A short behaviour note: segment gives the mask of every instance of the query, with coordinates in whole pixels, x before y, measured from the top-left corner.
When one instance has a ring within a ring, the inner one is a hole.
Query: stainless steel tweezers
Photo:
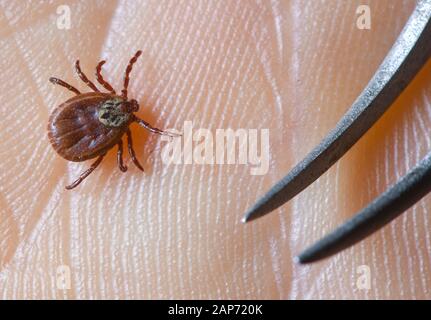
[[[316,180],[346,153],[375,123],[391,105],[413,79],[418,72],[431,56],[431,0],[419,0],[410,18],[395,43],[369,83],[337,125],[314,149],[281,180],[272,187],[257,203],[246,212],[243,221],[248,222],[269,213],[290,200]],[[384,226],[409,208],[431,191],[431,151],[421,162],[406,175],[352,218],[300,254],[297,258],[297,262],[304,263],[313,262],[332,255],[353,245]]]

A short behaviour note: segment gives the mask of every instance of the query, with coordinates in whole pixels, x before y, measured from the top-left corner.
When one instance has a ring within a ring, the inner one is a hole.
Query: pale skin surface
[[[92,299],[97,298],[206,298],[282,299],[323,298],[431,298],[430,216],[431,198],[427,197],[397,220],[365,241],[331,259],[306,267],[293,264],[294,255],[356,212],[414,166],[431,148],[431,63],[427,64],[414,82],[381,120],[336,166],[293,201],[266,217],[248,225],[240,224],[241,215],[253,202],[307,153],[336,123],[368,81],[398,35],[416,3],[412,0],[369,1],[372,15],[372,30],[356,29],[356,7],[364,1],[183,1],[128,1],[70,2],[72,29],[60,31],[56,26],[56,7],[68,1],[46,4],[0,1],[0,131],[0,298]],[[123,71],[129,59],[140,48],[144,52],[132,71],[129,97],[137,99],[141,106],[138,115],[157,127],[181,129],[185,120],[193,120],[195,128],[270,129],[270,165],[268,175],[252,176],[248,165],[163,165],[160,155],[161,139],[136,125],[131,126],[138,158],[143,161],[146,173],[139,172],[126,154],[127,173],[120,173],[116,163],[116,149],[111,151],[96,171],[75,190],[68,191],[63,188],[94,162],[70,163],[58,156],[47,141],[46,128],[48,116],[55,107],[74,94],[47,81],[50,76],[57,76],[86,92],[90,90],[73,74],[73,63],[79,58],[84,71],[91,80],[98,60],[108,59],[102,73],[117,90],[121,89]],[[56,269],[65,264],[71,272],[71,290],[57,289]],[[357,289],[357,267],[367,265],[371,273],[371,289]]]

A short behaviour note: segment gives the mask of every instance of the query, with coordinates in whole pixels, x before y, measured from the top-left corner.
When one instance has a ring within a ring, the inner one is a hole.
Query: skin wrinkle
[[[165,166],[160,161],[161,140],[143,130],[136,130],[137,153],[143,159],[150,159],[149,152],[157,145],[144,176],[131,166],[126,174],[118,172],[114,150],[75,194],[63,190],[65,184],[91,163],[69,164],[69,175],[63,173],[67,162],[55,155],[44,137],[46,111],[36,110],[38,121],[29,121],[34,132],[24,140],[25,130],[2,142],[0,155],[2,163],[11,165],[8,154],[31,173],[31,177],[20,175],[14,179],[20,186],[7,194],[5,204],[11,208],[18,224],[28,219],[24,213],[42,212],[32,238],[33,246],[26,246],[27,240],[19,239],[20,253],[13,255],[0,273],[0,296],[8,298],[33,297],[58,298],[362,298],[429,297],[430,278],[420,274],[429,270],[429,237],[427,225],[427,198],[403,218],[358,246],[330,260],[304,268],[292,264],[292,257],[308,242],[329,230],[385,189],[429,151],[430,142],[425,130],[430,117],[429,90],[411,90],[406,95],[423,99],[403,99],[395,104],[373,132],[323,178],[288,205],[268,217],[246,226],[239,223],[242,211],[302,157],[336,122],[372,74],[411,12],[415,1],[370,3],[373,19],[372,31],[358,31],[354,25],[356,1],[344,6],[335,1],[304,3],[300,0],[263,2],[241,7],[235,0],[199,2],[200,3],[152,1],[143,3],[109,2],[113,16],[99,19],[97,4],[74,1],[72,5],[73,21],[73,30],[59,32],[54,28],[56,3],[39,7],[40,20],[30,25],[24,24],[27,9],[0,1],[0,7],[15,19],[10,31],[25,41],[30,29],[34,40],[20,44],[27,58],[35,59],[28,69],[16,67],[24,83],[4,91],[6,85],[15,82],[16,74],[3,83],[2,92],[9,92],[15,97],[7,105],[15,106],[8,116],[17,128],[27,122],[21,109],[31,104],[50,110],[70,95],[46,81],[49,76],[58,76],[77,86],[78,82],[71,69],[74,60],[80,57],[91,80],[97,59],[96,51],[109,61],[103,75],[118,89],[126,63],[135,47],[145,51],[132,74],[130,92],[143,105],[139,114],[156,126],[180,128],[185,119],[193,120],[196,127],[221,128],[270,128],[270,173],[264,176],[249,176],[248,166]],[[55,289],[55,269],[62,262],[72,269],[72,290]],[[54,200],[38,198],[22,204],[20,192],[25,188],[38,195],[48,191],[44,185],[47,180],[54,187],[53,196],[58,197],[59,207],[51,210]],[[368,292],[355,289],[356,267],[363,264],[371,266],[371,288]],[[26,99],[24,105],[18,92],[31,86],[44,101]],[[429,66],[413,86],[429,83]],[[10,173],[2,171],[1,179],[11,186],[14,181]],[[51,271],[36,278],[31,276],[32,268]],[[248,44],[250,29],[258,46]],[[0,129],[9,137],[15,132],[9,127]],[[277,104],[286,115],[282,118],[275,112]],[[1,42],[10,43],[13,38],[2,35]],[[331,193],[347,191],[351,197]],[[93,25],[87,15],[98,17]],[[23,181],[36,181],[24,186]],[[49,170],[51,177],[42,177]],[[284,60],[284,70],[278,66]]]
[[[190,202],[192,198],[191,194],[189,194],[189,196],[187,198],[189,203],[188,207],[190,208]],[[190,273],[191,270],[189,268],[189,278],[191,279],[192,277]],[[190,182],[193,181],[193,173],[190,180]],[[191,190],[191,188],[188,188],[188,190]],[[191,227],[186,228],[188,229]],[[204,83],[203,81],[202,83]],[[202,71],[202,68],[201,69]],[[198,73],[199,75],[199,72]]]
[[[280,1],[275,0],[271,0],[271,12],[273,16],[274,23],[274,27],[276,31],[277,46],[278,48],[279,61],[278,61],[281,65],[283,64],[284,52],[283,36],[282,23],[283,25],[282,18],[282,12],[280,8]]]
[[[179,31],[175,27],[175,23],[172,23],[172,27],[168,33],[167,31],[167,35],[164,47],[160,48],[160,51],[168,51],[170,55],[166,56],[160,55],[155,61],[155,65],[163,67],[163,61],[170,61],[172,57],[176,57],[175,62],[171,65],[174,69],[178,69],[178,64],[181,64],[181,60],[178,58],[183,56],[186,49],[183,46],[182,49],[184,49],[175,55],[175,50],[171,50],[172,47],[177,47],[181,40],[178,34],[184,33],[188,34],[189,32],[184,31],[186,27],[186,24],[181,24]],[[158,95],[160,97],[166,95],[170,87],[171,89],[171,83],[178,84],[175,80],[174,74],[171,71],[172,69],[166,66],[165,73],[160,75],[160,79],[163,79],[169,72],[171,75],[166,83],[163,87],[162,91],[156,92],[154,90],[154,95]],[[173,17],[173,21],[177,21],[180,17],[185,16],[187,17],[186,13],[182,14],[180,10],[175,10],[177,14]],[[180,74],[187,74],[186,71],[189,64],[187,60],[185,60],[181,69]],[[175,97],[172,95],[168,95],[167,104],[171,105],[170,101]],[[172,35],[177,35],[174,41],[171,40]],[[173,110],[168,115],[176,114],[175,110]],[[195,43],[191,43],[191,48],[194,48]],[[170,44],[172,44],[171,48],[166,47]],[[157,86],[162,85],[160,81]],[[185,81],[180,84],[184,84],[188,81]],[[161,61],[162,57],[166,58]],[[173,91],[177,88],[174,86]],[[203,27],[202,24],[199,29]],[[191,9],[189,6],[187,9]],[[198,41],[195,38],[194,41]],[[192,73],[188,73],[189,76]],[[150,98],[154,98],[151,95]],[[172,104],[175,106],[176,107],[176,104]]]
[[[48,221],[53,219],[56,210],[60,204],[58,193],[54,193],[52,197],[53,201],[49,201],[49,206],[45,210],[46,214],[41,216],[38,220],[36,225],[31,230],[31,232],[28,237],[28,241],[22,242],[25,244],[22,248],[22,256],[24,259],[23,264],[28,267],[28,271],[25,272],[26,276],[32,277],[34,270],[32,270],[31,264],[27,263],[27,257],[31,255],[34,250],[31,250],[36,247],[34,244],[42,233],[47,230],[49,226]],[[37,249],[35,254],[38,259],[44,260],[43,256],[39,259],[40,253]],[[37,270],[39,276],[44,273],[42,270]],[[44,281],[38,277],[36,277],[37,280]],[[44,294],[41,296],[46,297],[46,295]]]
[[[422,255],[419,255],[419,262],[417,267],[418,269],[418,273],[416,274],[426,274],[424,268],[424,260]],[[427,287],[425,278],[419,278],[418,282],[420,287],[420,291],[418,292],[425,292]],[[413,211],[414,212],[413,217],[413,227],[415,230],[419,230],[420,228],[418,224],[417,217],[417,212],[415,208]],[[414,235],[415,241],[417,244],[419,241],[417,234]],[[412,274],[412,276],[414,282],[414,277]]]
[[[427,209],[423,201],[421,203],[421,207],[424,212],[423,219],[424,217],[424,228],[425,230],[429,230],[428,210]],[[425,239],[425,243],[426,243],[425,247],[428,248],[429,248],[431,244],[431,240],[429,235],[427,232]],[[427,255],[425,261],[430,261],[431,257],[429,251],[426,251]],[[426,293],[429,294],[430,290],[428,287],[425,287]],[[428,283],[430,277],[428,271],[427,275],[428,273]],[[429,264],[427,264],[427,269],[430,269]]]
[[[11,208],[8,207],[6,200],[1,192],[0,194],[0,245],[2,249],[0,252],[0,273],[6,267],[8,263],[12,258],[15,253],[18,242],[18,227],[13,215]]]
[[[161,60],[163,56],[165,61],[170,61],[174,55],[177,59],[170,65],[175,69],[177,69],[180,62],[179,58],[185,53],[181,52],[177,52],[178,56],[175,56],[175,51],[168,48],[169,43],[174,47],[178,46],[180,39],[176,36],[174,42],[172,39],[173,35],[177,35],[184,32],[185,24],[182,24],[178,33],[176,31],[176,27],[175,23],[172,23],[169,32],[166,32],[167,36],[163,46],[159,49],[162,52],[168,51],[170,54],[166,56],[158,55],[154,61],[154,66],[160,66],[160,70],[163,70],[163,64]],[[166,67],[165,72],[159,75],[160,83],[156,83],[156,87],[162,86],[162,91],[154,92],[149,98],[148,100],[157,99],[154,95],[158,94],[158,97],[162,97],[166,95],[168,88],[170,88],[172,82],[175,78],[173,74],[169,71],[172,69]],[[186,14],[181,12],[180,10],[176,10],[176,14],[172,18],[173,21],[177,21],[181,16]],[[164,79],[168,73],[171,73],[171,76],[165,84],[162,84],[161,79]],[[188,63],[184,63],[182,68],[188,67]],[[186,69],[182,69],[181,75]],[[159,105],[157,102],[154,104]],[[171,97],[169,95],[168,99]]]
[[[26,176],[25,171],[26,173],[26,167],[30,166],[28,165],[30,164],[26,163],[24,168],[21,168],[20,173],[17,177],[14,177],[19,179],[21,177]],[[43,211],[44,207],[44,201],[39,201],[40,205],[42,205],[39,210],[37,209],[36,208],[36,212],[41,211]],[[16,209],[13,210],[18,210],[18,209],[21,204],[22,203],[15,205],[15,203],[10,203],[13,204]],[[31,158],[28,160],[32,161],[32,158]],[[34,168],[32,169],[36,169],[38,168]],[[35,126],[32,127],[35,128]],[[9,166],[8,166],[9,168],[11,167]],[[18,190],[17,190],[18,192],[20,191]],[[37,148],[36,149],[37,151]],[[40,166],[40,163],[39,164]],[[31,230],[31,227],[30,228]]]
[[[276,84],[276,78],[274,72],[270,66],[268,62],[268,57],[266,53],[265,54],[267,46],[263,45],[262,41],[266,41],[263,35],[268,33],[268,28],[264,26],[262,29],[261,38],[254,38],[254,41],[256,49],[259,53],[259,60],[260,64],[263,68],[268,84],[272,87],[272,91],[270,96],[274,96],[275,97],[274,101],[276,101],[275,104],[279,106],[278,109],[281,114],[282,115],[278,115],[281,120],[283,118],[283,114],[282,110],[280,106],[281,100],[278,87]],[[283,296],[278,288],[277,298],[282,298]],[[277,286],[280,288],[280,284],[276,283],[274,288],[277,290]],[[278,127],[282,127],[280,124],[284,122],[280,120],[278,123]],[[284,253],[288,254],[289,251],[283,250]],[[283,272],[285,277],[287,272]],[[270,252],[273,251],[269,247]],[[280,130],[285,131],[284,128]],[[274,262],[273,258],[270,259]],[[259,30],[256,28],[255,26],[255,30]],[[273,105],[273,103],[270,104]]]
[[[400,137],[399,139],[400,132],[399,134],[399,128],[396,128],[395,135],[396,133],[396,138],[394,142],[394,157],[392,160],[394,163],[393,171],[394,170],[393,174],[395,177],[394,181],[399,179],[399,175],[396,169],[396,168],[401,167],[400,166],[398,161],[399,157],[398,153]],[[396,261],[397,269],[401,271],[401,259],[400,248],[397,246],[395,246]],[[405,297],[405,293],[403,287],[403,278],[400,272],[397,272],[398,284],[401,284],[401,288],[399,288],[401,297]],[[396,228],[395,224],[390,224],[389,227],[391,235],[391,241],[395,242],[397,238],[397,235]]]
[[[33,19],[29,18],[28,13],[38,13],[33,6],[32,10],[10,10],[10,14],[8,16],[8,9],[7,11],[8,6],[15,5],[9,3],[7,6],[5,2],[0,2],[0,8],[2,9],[1,16],[4,20],[6,26],[6,30],[7,30],[4,34],[0,34],[2,39],[8,38],[14,33],[19,32],[24,29],[31,27],[31,25],[35,25],[47,18],[48,14],[43,14],[39,16],[33,17]],[[19,13],[26,13],[26,15],[22,21],[16,21],[19,16]],[[10,20],[15,18],[14,22]],[[5,30],[2,27],[1,30]]]
[[[280,101],[281,100],[279,90],[273,75],[275,71],[271,68],[269,60],[270,60],[265,49],[265,45],[261,45],[261,44],[267,35],[267,30],[265,26],[260,30],[261,39],[253,37],[254,42],[259,59],[261,65],[264,70],[264,74],[268,82],[272,89],[272,94],[275,98],[276,104],[280,118],[282,119],[284,118],[283,111]],[[251,33],[254,37],[255,32]]]
[[[411,215],[402,217],[402,221],[403,227],[402,226],[403,233],[402,235],[404,239],[403,243],[406,244],[405,249],[408,256],[413,256],[409,249],[408,240],[408,236],[406,232],[410,221],[415,219],[415,211],[413,208],[411,211]],[[406,120],[408,117],[403,118],[403,128],[404,144],[403,143],[404,150],[404,154],[408,154],[411,149],[408,144],[409,140],[409,134],[412,129]],[[416,286],[413,274],[409,271],[409,277],[412,284],[410,288],[410,295],[414,297],[416,292],[415,288]],[[409,157],[406,157],[404,162],[405,164],[405,172],[408,172],[408,169],[411,168],[409,161]],[[414,271],[414,263],[411,258],[408,261],[408,267],[410,271]],[[416,159],[416,164],[421,159]]]
[[[203,68],[202,66],[200,69],[197,73],[195,78],[198,79],[202,77],[204,81],[201,81],[201,86],[205,83],[208,78],[208,73],[210,69],[209,64],[207,67],[207,72],[205,76],[202,76],[199,72],[203,70],[205,66],[205,64]],[[220,77],[216,80],[216,82],[215,86],[217,87],[219,84],[219,78],[221,82],[224,79]],[[192,119],[191,114],[192,113],[190,113],[186,115],[185,119]],[[222,117],[226,114],[224,110],[225,109],[221,110],[220,111]],[[196,101],[200,101],[199,100],[202,95],[203,94],[201,94],[197,96]],[[224,68],[224,64],[222,61],[221,66],[222,70]],[[223,60],[223,56],[219,54],[219,58]],[[185,104],[189,103],[188,99],[184,101]],[[198,90],[198,91],[203,93],[202,86],[200,90]],[[210,27],[212,23],[213,25],[213,21],[210,21]],[[211,95],[208,95],[208,100],[210,99]],[[187,98],[191,97],[191,95],[190,94]],[[215,122],[214,121],[214,120],[210,122],[211,123]],[[182,90],[186,87],[184,87],[180,90]],[[197,104],[198,103],[194,104],[197,105]],[[207,105],[209,104],[204,104]]]
[[[25,240],[30,240],[27,242],[22,240],[21,243],[16,249],[14,253],[14,261],[21,261],[24,266],[29,266],[29,270],[24,273],[25,276],[30,276],[31,279],[36,276],[40,276],[42,272],[40,269],[34,268],[29,264],[27,263],[27,259],[28,255],[25,254],[32,251],[28,250],[35,246],[34,242],[35,242],[39,231],[47,225],[40,221],[36,227],[32,229],[32,233],[27,236]],[[48,218],[52,216],[53,210],[51,210],[48,215]],[[14,266],[10,266],[12,267],[8,268],[14,270]],[[5,268],[3,271],[4,272],[8,271]],[[37,226],[41,226],[38,229]]]
[[[225,91],[223,89],[222,88],[221,92]],[[224,86],[226,82],[224,82],[223,84]],[[222,114],[225,115],[224,111]],[[224,67],[224,64],[221,65]],[[233,64],[232,62],[231,66]],[[210,261],[209,259],[208,261]],[[229,27],[230,27],[230,26],[229,25]],[[219,175],[219,177],[220,177],[220,176]],[[226,281],[226,280],[225,279],[225,281]]]

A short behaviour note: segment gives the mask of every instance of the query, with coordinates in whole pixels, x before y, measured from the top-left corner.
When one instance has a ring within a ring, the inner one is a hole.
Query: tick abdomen
[[[115,102],[120,102],[121,97],[110,94],[95,92],[78,95],[68,100],[56,108],[51,115],[48,127],[48,136],[52,145],[57,153],[64,158],[70,161],[84,161],[95,157],[107,151],[115,145],[128,127],[123,125],[127,119],[110,107],[115,106]],[[106,119],[100,119],[105,115]]]

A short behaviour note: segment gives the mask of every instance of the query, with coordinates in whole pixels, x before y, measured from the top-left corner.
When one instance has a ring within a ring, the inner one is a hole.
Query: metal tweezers
[[[313,150],[282,179],[277,183],[253,206],[245,214],[242,222],[247,222],[258,218],[276,209],[293,198],[311,184],[323,174],[349,150],[377,121],[409,84],[431,56],[431,0],[419,0],[413,12],[397,40],[368,84],[336,126]],[[431,151],[420,163],[396,183],[353,217],[300,254],[296,259],[300,263],[310,263],[333,255],[355,244],[381,228],[397,217],[412,206],[431,191]]]

